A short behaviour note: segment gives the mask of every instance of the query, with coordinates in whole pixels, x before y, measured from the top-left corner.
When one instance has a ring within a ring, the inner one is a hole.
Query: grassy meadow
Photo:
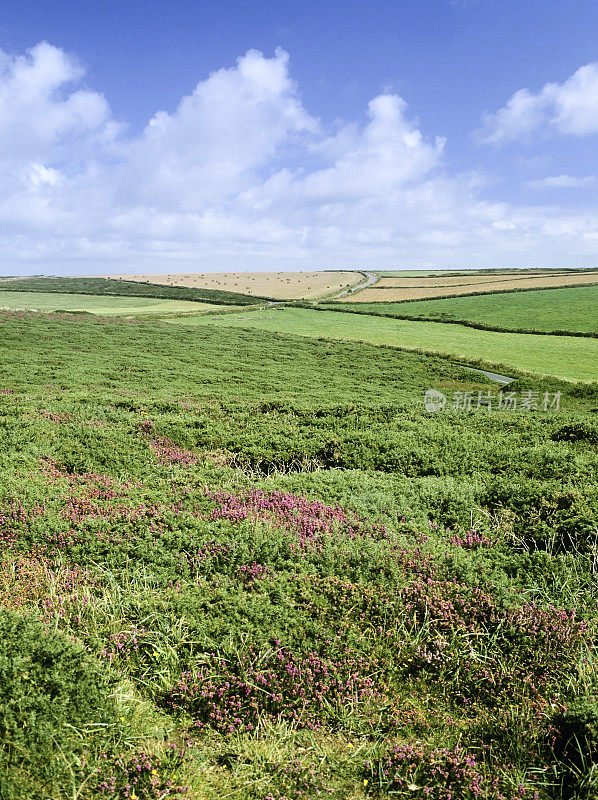
[[[92,295],[46,292],[5,291],[0,293],[0,309],[47,311],[51,312],[58,311],[81,312],[109,316],[116,315],[161,314],[212,311],[219,307],[212,304],[190,301],[135,297],[116,297],[108,295]]]
[[[0,800],[385,800],[584,800],[598,797],[597,537],[598,533],[598,383],[595,339],[500,333],[458,326],[289,307],[209,316],[111,315],[98,309],[185,302],[180,298],[57,294],[55,305],[94,314],[0,311]],[[505,388],[451,362],[455,358],[512,366],[516,381]],[[423,394],[431,388],[448,397],[442,410],[426,412]]]
[[[353,340],[374,344],[433,352],[460,359],[483,362],[499,369],[512,369],[573,380],[598,381],[598,340],[567,337],[482,331],[454,324],[411,321],[331,311],[286,307],[219,317],[172,318],[171,322],[195,325],[211,324],[227,327],[253,327],[268,331],[319,338]]]
[[[598,286],[590,286],[509,293],[488,294],[483,296],[467,296],[400,303],[343,304],[344,308],[349,307],[354,310],[384,314],[390,316],[411,316],[432,320],[466,321],[501,328],[547,331],[598,332]]]

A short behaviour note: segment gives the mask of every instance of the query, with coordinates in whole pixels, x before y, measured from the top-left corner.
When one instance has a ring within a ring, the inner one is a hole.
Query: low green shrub
[[[14,769],[34,776],[41,783],[63,782],[72,762],[80,767],[86,762],[85,751],[89,747],[94,732],[113,721],[116,713],[114,703],[110,696],[112,681],[107,670],[87,653],[81,644],[75,643],[60,632],[52,632],[40,621],[0,608],[0,774],[6,775]],[[12,797],[6,784],[0,793],[0,797]],[[6,780],[0,777],[0,786]]]
[[[564,797],[576,800],[596,800],[598,796],[598,703],[595,698],[585,697],[576,700],[562,713],[554,719],[558,734],[555,746],[557,757],[563,761],[568,770],[564,777]]]

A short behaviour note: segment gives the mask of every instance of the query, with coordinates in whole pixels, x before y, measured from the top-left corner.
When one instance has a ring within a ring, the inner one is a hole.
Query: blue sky
[[[128,272],[335,267],[589,266],[598,264],[598,3],[580,0],[399,0],[395,3],[285,0],[254,2],[30,2],[5,6],[0,23],[0,252],[0,274],[43,272],[80,274]]]

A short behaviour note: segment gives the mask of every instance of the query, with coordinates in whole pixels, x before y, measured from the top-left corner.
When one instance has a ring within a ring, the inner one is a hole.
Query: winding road
[[[357,271],[368,277],[366,281],[348,289],[345,290],[329,299],[334,300],[343,297],[347,295],[366,288],[374,284],[379,280],[379,276],[373,273],[365,271],[359,270]]]

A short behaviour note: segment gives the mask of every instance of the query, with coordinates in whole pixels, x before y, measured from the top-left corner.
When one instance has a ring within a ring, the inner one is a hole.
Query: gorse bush
[[[5,746],[19,759],[25,746],[33,752],[47,749],[67,735],[67,728],[84,729],[92,718],[99,725],[114,716],[114,708],[105,698],[110,686],[110,677],[98,662],[91,658],[80,644],[70,641],[63,633],[50,631],[41,623],[13,612],[0,610],[0,690],[1,694],[0,719]]]
[[[2,732],[2,748],[0,752],[0,784],[3,797],[11,797],[10,785],[16,771],[32,774],[41,784],[63,782],[69,774],[69,762],[74,759],[80,767],[93,738],[91,732],[114,721],[115,708],[109,692],[113,685],[108,672],[84,650],[82,645],[69,640],[63,632],[53,632],[36,620],[0,608],[0,728]]]
[[[558,717],[556,722],[559,731],[558,748],[562,753],[567,753],[569,758],[576,761],[582,756],[586,758],[592,763],[598,763],[598,703],[595,698],[580,698],[572,704]]]

